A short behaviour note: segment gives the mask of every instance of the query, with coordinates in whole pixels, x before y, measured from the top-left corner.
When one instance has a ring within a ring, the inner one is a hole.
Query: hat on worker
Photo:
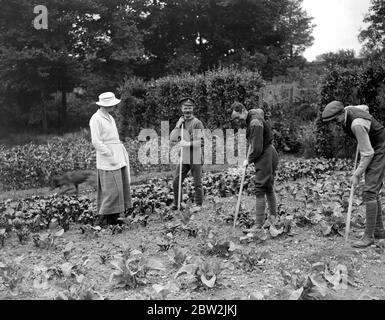
[[[262,109],[258,108],[257,110],[256,108],[257,114],[261,119],[264,119],[264,111]]]
[[[184,97],[179,100],[179,105],[183,104],[181,103],[185,104],[194,105],[195,107],[196,103],[194,99],[190,97]]]
[[[120,103],[121,101],[121,100],[116,98],[114,93],[110,92],[105,92],[100,95],[99,96],[99,100],[96,104],[103,107],[111,107],[116,105]]]
[[[322,116],[323,122],[327,122],[332,120],[344,112],[344,106],[342,102],[338,101],[332,101],[327,105],[322,113]]]
[[[241,114],[244,109],[245,111],[245,106],[240,102],[239,101],[235,101],[231,106],[232,111],[231,118],[232,121],[236,120],[239,118],[240,112]]]

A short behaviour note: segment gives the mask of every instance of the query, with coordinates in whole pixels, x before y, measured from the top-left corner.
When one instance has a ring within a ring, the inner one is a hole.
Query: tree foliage
[[[149,82],[144,82],[134,78],[127,79],[118,90],[122,100],[119,119],[121,136],[136,137],[142,128],[160,128],[162,121],[168,120],[171,126],[175,124],[180,117],[180,108],[178,102],[181,96],[192,96],[197,103],[197,107],[193,110],[195,115],[204,122],[205,128],[214,129],[220,128],[224,129],[231,128],[231,104],[235,101],[240,101],[249,109],[259,106],[260,89],[265,84],[259,73],[246,70],[242,71],[231,68],[224,68],[197,75],[168,76]]]
[[[304,65],[305,60],[301,55],[305,48],[313,43],[311,18],[302,8],[302,0],[165,0],[161,1],[143,0],[45,0],[39,2],[48,8],[48,30],[36,30],[33,26],[35,1],[30,0],[2,0],[0,16],[0,76],[1,110],[9,120],[5,124],[17,127],[27,127],[33,123],[39,123],[45,130],[49,127],[64,128],[68,111],[68,94],[78,87],[84,88],[82,98],[85,102],[94,101],[102,91],[115,91],[125,78],[133,76],[141,77],[146,80],[189,72],[193,74],[205,72],[220,67],[236,66],[241,69],[259,70],[266,79],[285,73],[289,67]],[[60,103],[53,104],[52,96],[58,92],[62,93]]]
[[[130,1],[72,0],[65,1],[59,0],[51,0],[46,3],[49,15],[48,30],[36,30],[31,23],[35,17],[33,11],[35,3],[30,0],[3,0],[0,15],[0,68],[1,90],[5,97],[2,105],[15,106],[12,116],[16,121],[20,119],[16,115],[20,113],[24,115],[24,125],[28,124],[28,114],[31,110],[35,112],[34,106],[41,106],[42,119],[44,124],[46,100],[54,93],[58,91],[62,93],[62,100],[58,112],[57,127],[61,127],[65,124],[67,109],[67,93],[72,92],[75,87],[81,84],[89,87],[97,82],[112,87],[117,85],[123,76],[132,67],[131,60],[138,58],[142,53],[141,41],[135,26],[129,18],[129,12],[125,9]],[[97,81],[92,82],[96,77]]]
[[[70,92],[78,82],[82,67],[72,54],[75,41],[71,34],[75,20],[79,14],[85,14],[90,9],[90,2],[77,0],[65,1],[54,0],[49,2],[49,30],[36,30],[31,23],[35,17],[33,12],[34,2],[26,0],[21,1],[11,0],[3,0],[2,4],[1,19],[0,52],[1,68],[0,78],[2,82],[2,88],[5,92],[5,103],[18,106],[24,114],[37,105],[45,106],[45,100],[52,92],[61,91],[63,96],[62,107],[59,112],[59,125],[66,120],[66,93]]]
[[[371,0],[371,4],[369,12],[365,17],[364,22],[370,25],[365,29],[360,32],[359,38],[364,44],[366,49],[370,52],[376,51],[384,49],[385,45],[385,2],[382,0]]]
[[[317,62],[323,62],[330,68],[336,67],[337,66],[346,67],[354,65],[359,63],[359,59],[356,58],[354,50],[349,49],[347,50],[340,50],[337,52],[330,52],[322,54],[316,57]]]
[[[161,2],[152,2],[146,8],[146,15],[139,16],[138,23],[139,29],[144,30],[144,43],[148,56],[148,66],[142,69],[142,76],[148,76],[157,77],[166,73],[173,73],[184,60],[182,71],[201,72],[222,65],[228,65],[232,64],[262,69],[267,77],[283,72],[293,61],[298,63],[300,55],[313,41],[311,34],[313,27],[311,23],[312,18],[301,8],[302,0],[195,0],[191,1],[183,0],[166,0]],[[188,57],[191,63],[186,63]],[[174,62],[179,61],[178,67]]]
[[[385,102],[385,60],[384,58],[374,61],[369,60],[363,66],[336,67],[325,76],[322,86],[321,94],[320,115],[326,105],[333,100],[338,100],[343,102],[345,106],[364,104],[369,106],[369,110],[372,115],[383,124],[385,124],[385,114],[384,110]],[[320,118],[317,124],[317,147],[319,155],[327,157],[341,156],[342,157],[348,157],[354,154],[355,143],[339,129],[331,125],[323,123]]]

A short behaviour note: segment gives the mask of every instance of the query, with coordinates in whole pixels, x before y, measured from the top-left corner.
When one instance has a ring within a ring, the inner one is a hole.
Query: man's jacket
[[[267,148],[272,142],[273,138],[271,129],[267,122],[261,117],[257,110],[252,109],[248,112],[248,116],[246,120],[247,126],[246,137],[251,147],[250,154],[248,159],[249,163],[253,163],[257,162],[260,157]]]

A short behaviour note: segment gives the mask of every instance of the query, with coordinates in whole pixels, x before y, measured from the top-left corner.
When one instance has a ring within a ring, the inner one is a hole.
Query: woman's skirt
[[[107,171],[99,169],[97,171],[97,211],[99,215],[105,215],[120,214],[125,212],[125,210],[132,207],[131,194],[129,176],[128,167],[126,166],[120,169],[111,171]]]

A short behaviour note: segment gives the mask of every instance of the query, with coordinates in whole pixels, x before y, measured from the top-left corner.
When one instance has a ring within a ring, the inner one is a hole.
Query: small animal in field
[[[75,190],[77,196],[79,192],[79,184],[85,183],[91,186],[96,187],[96,171],[84,170],[77,170],[79,171],[69,172],[59,176],[53,177],[52,182],[52,186],[50,189],[51,191],[62,186],[67,186],[57,194],[59,195],[63,194],[71,190]]]

